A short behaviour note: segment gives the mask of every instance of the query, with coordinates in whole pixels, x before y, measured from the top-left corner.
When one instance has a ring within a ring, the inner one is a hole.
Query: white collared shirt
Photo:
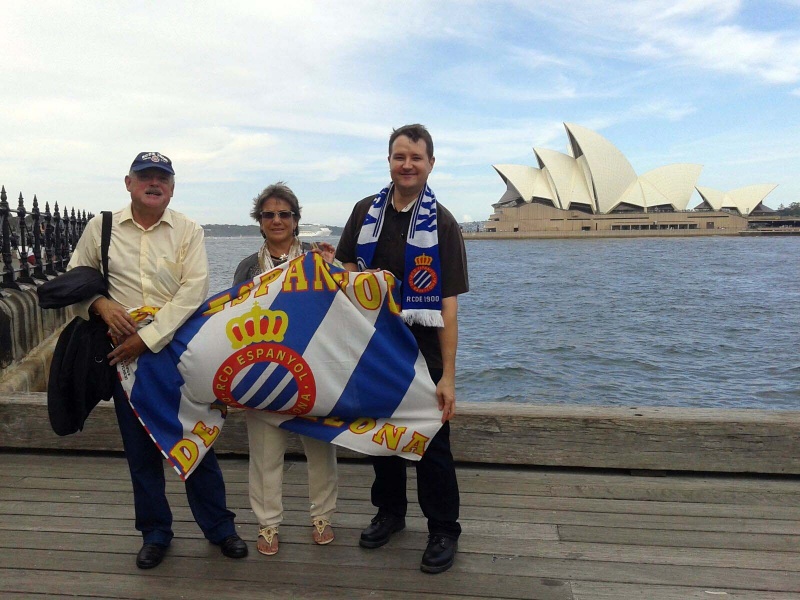
[[[391,200],[392,206],[395,210],[397,212],[401,213],[405,212],[409,212],[414,206],[418,199],[413,200],[402,209],[398,211],[394,199],[394,194],[392,188]]]
[[[197,223],[182,214],[167,208],[158,222],[146,229],[134,221],[130,205],[112,214],[112,232],[109,253],[109,296],[129,310],[143,306],[152,306],[160,309],[151,323],[138,331],[139,335],[150,350],[157,352],[171,340],[174,333],[206,298],[208,291],[208,264],[204,241],[204,231]],[[83,265],[101,270],[101,240],[102,216],[98,215],[88,223],[71,258],[68,269]],[[81,316],[88,319],[88,308],[97,296],[75,306]]]

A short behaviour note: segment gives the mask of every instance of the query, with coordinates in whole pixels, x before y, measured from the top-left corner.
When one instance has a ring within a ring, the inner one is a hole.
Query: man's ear
[[[125,184],[127,192],[128,191],[130,191],[130,186],[132,181],[129,175],[126,175],[124,179]]]

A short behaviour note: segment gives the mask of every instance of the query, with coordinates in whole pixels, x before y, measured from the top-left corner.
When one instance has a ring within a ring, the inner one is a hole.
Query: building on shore
[[[609,214],[593,214],[576,210],[564,210],[538,203],[533,202],[512,206],[498,206],[484,226],[485,233],[518,234],[523,238],[533,234],[543,237],[603,236],[696,234],[707,235],[735,234],[748,228],[748,218],[726,211],[691,211],[650,213],[636,212]]]
[[[773,184],[753,185],[726,192],[696,185],[703,166],[683,163],[663,166],[638,176],[622,152],[598,133],[577,125],[565,123],[570,154],[534,147],[538,168],[522,165],[493,165],[507,186],[506,192],[493,206],[494,211],[483,228],[486,233],[554,236],[593,235],[668,235],[677,233],[709,235],[739,232],[748,228],[748,216],[763,216],[775,212],[763,204],[763,199],[777,186]],[[691,210],[688,206],[695,189],[703,201]]]

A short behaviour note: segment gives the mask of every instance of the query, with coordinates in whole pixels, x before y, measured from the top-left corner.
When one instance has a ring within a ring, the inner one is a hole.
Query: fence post
[[[19,233],[19,259],[20,265],[19,274],[15,281],[22,283],[35,284],[34,280],[30,277],[30,265],[28,261],[28,255],[30,232],[29,234],[27,223],[25,219],[27,213],[25,207],[22,193],[20,191],[19,198],[19,202],[17,210],[17,226]]]
[[[38,205],[37,195],[34,195],[33,204],[31,212],[32,221],[33,249],[35,260],[33,274],[33,279],[45,280],[47,279],[44,273],[42,261],[42,232],[41,217]]]
[[[61,218],[57,201],[54,205],[53,221],[54,225],[54,244],[55,272],[66,272],[66,266],[64,258],[67,254],[67,244],[65,232],[65,226]]]
[[[4,288],[19,289],[18,285],[14,281],[14,272],[12,262],[11,243],[10,208],[8,204],[6,192],[4,186],[0,190],[0,242],[1,246],[0,251],[2,255],[3,269],[2,281],[0,283],[0,287]]]
[[[54,237],[54,228],[52,224],[52,216],[49,207],[49,202],[46,202],[45,212],[44,216],[45,222],[45,239],[46,265],[45,273],[48,275],[56,275],[55,267],[54,248],[55,244]]]

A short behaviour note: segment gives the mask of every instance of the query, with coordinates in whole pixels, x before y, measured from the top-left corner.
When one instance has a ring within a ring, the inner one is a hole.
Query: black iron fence
[[[52,214],[47,202],[43,212],[40,211],[37,199],[34,195],[30,212],[25,208],[22,194],[20,192],[17,209],[10,208],[4,186],[0,190],[0,254],[2,258],[2,278],[0,288],[20,289],[18,283],[36,284],[36,280],[46,280],[48,275],[52,276],[65,271],[71,255],[88,221],[94,215],[78,211],[77,216],[74,206],[70,212],[65,208],[62,215],[56,202]]]

